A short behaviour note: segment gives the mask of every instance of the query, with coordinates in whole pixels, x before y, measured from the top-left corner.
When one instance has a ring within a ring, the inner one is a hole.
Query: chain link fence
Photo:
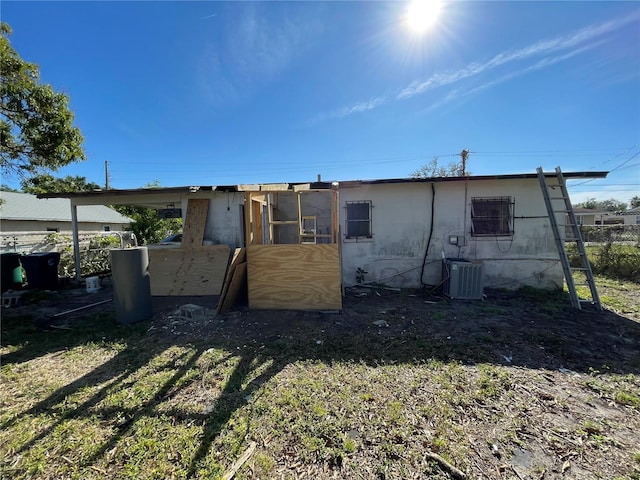
[[[22,255],[27,255],[33,253],[41,253],[56,252],[60,253],[60,261],[58,265],[58,274],[60,278],[75,278],[76,274],[73,252],[73,241],[71,235],[54,232],[7,232],[0,234],[0,253],[18,253]],[[111,270],[109,250],[115,248],[124,248],[137,245],[137,240],[133,232],[84,232],[79,234],[81,272],[83,277],[109,274]]]
[[[640,225],[598,225],[594,226],[590,225],[584,225],[580,227],[581,234],[584,242],[589,244],[618,243],[616,244],[636,245],[640,246]]]
[[[640,225],[607,225],[603,226],[581,226],[580,229],[590,264],[594,273],[604,275],[611,278],[625,279],[640,283]],[[574,242],[567,245],[567,250],[572,266],[581,267],[581,260]]]

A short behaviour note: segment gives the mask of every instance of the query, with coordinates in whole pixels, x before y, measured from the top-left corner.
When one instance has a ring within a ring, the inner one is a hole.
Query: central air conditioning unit
[[[483,266],[482,262],[477,262],[459,258],[444,258],[442,266],[443,293],[452,299],[482,299],[483,293]]]

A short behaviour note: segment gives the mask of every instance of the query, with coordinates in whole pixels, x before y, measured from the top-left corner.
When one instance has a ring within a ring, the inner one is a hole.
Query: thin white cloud
[[[347,108],[340,109],[342,110],[338,112],[338,116],[346,116],[354,113],[358,113],[370,110],[377,107],[385,102],[385,98],[379,97]]]
[[[565,50],[587,42],[613,31],[631,22],[638,20],[640,16],[637,12],[636,14],[595,25],[591,25],[569,35],[557,37],[553,39],[541,41],[524,48],[500,53],[485,63],[473,63],[460,70],[443,74],[435,74],[423,81],[415,81],[407,87],[402,89],[397,95],[397,99],[406,99],[437,87],[445,86],[509,63],[525,60],[535,56],[547,55],[561,50]],[[541,66],[535,69],[544,68]]]
[[[599,41],[571,51],[562,55],[558,55],[553,57],[547,57],[540,60],[534,64],[523,69],[511,72],[484,84],[466,91],[466,92],[458,96],[468,96],[493,87],[499,84],[503,83],[516,77],[524,75],[535,71],[540,70],[569,59],[586,51],[594,48],[605,42]],[[449,100],[453,100],[453,98],[449,98]]]
[[[485,84],[465,92],[457,90],[448,93],[445,97],[429,108],[431,110],[462,96],[467,96],[492,87],[516,77],[560,63],[603,43],[601,37],[640,19],[640,9],[630,15],[610,20],[599,24],[591,25],[566,35],[540,41],[520,49],[502,52],[485,62],[474,62],[456,71],[436,73],[424,80],[415,80],[392,96],[397,101],[411,98],[437,88],[455,84],[465,79],[472,78],[499,67],[519,62],[530,60],[536,57],[543,57],[534,64],[506,74]],[[318,115],[315,122],[331,118],[340,118],[353,114],[371,110],[387,102],[393,98],[381,96],[374,101],[363,102],[341,108],[332,112]],[[569,49],[569,52],[561,55],[552,55]]]
[[[325,120],[336,118],[342,118],[353,114],[366,112],[375,108],[383,104],[387,101],[386,97],[381,96],[346,107],[341,108],[327,113],[323,113],[306,123],[310,125],[316,124]]]
[[[234,74],[242,74],[252,77],[259,74],[262,78],[270,78],[282,71],[296,54],[304,34],[299,25],[285,18],[278,25],[271,22],[256,9],[249,9],[246,13],[230,38],[230,58],[233,62]]]
[[[319,32],[319,25],[315,19],[290,16],[286,10],[275,22],[272,16],[268,15],[264,7],[259,4],[243,4],[240,13],[220,14],[226,17],[221,40],[212,41],[203,48],[198,69],[199,82],[207,97],[217,103],[242,98],[252,93],[256,87],[272,80],[282,74],[304,51],[310,43],[309,39]]]

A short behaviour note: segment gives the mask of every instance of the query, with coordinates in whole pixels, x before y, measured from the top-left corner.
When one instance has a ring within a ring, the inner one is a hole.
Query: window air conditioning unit
[[[465,259],[457,258],[444,258],[442,265],[443,293],[452,299],[482,299],[483,293],[483,266],[482,262],[473,262]]]

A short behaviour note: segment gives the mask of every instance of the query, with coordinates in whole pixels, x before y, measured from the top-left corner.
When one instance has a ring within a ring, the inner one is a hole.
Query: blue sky
[[[570,187],[574,203],[590,197],[626,200],[640,193],[640,5],[636,2],[445,2],[436,24],[419,36],[405,25],[406,2],[3,2],[1,16],[13,28],[11,42],[24,59],[40,65],[42,79],[68,94],[85,142],[86,161],[60,170],[58,175],[82,175],[97,183],[104,183],[104,162],[108,160],[113,188],[138,188],[157,179],[163,186],[312,181],[320,173],[324,181],[405,177],[436,156],[446,165],[464,148],[471,150],[468,167],[473,175],[534,172],[538,165],[550,170],[559,165],[565,170],[612,170],[610,177]]]

